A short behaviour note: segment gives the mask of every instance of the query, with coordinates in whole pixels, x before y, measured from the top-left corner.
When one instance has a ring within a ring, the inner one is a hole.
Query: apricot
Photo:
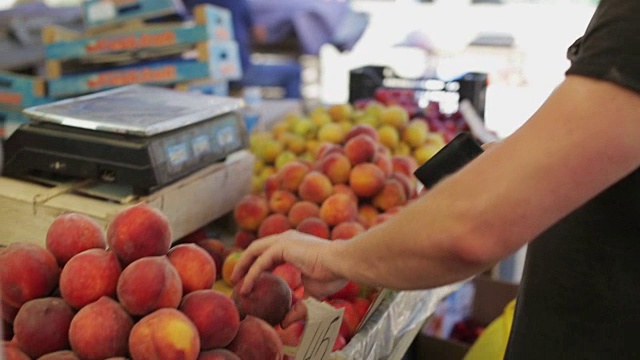
[[[297,190],[304,177],[309,171],[309,167],[301,161],[291,161],[283,166],[276,174],[276,180],[279,188],[293,193],[297,192]]]
[[[197,360],[200,350],[200,339],[197,328],[189,318],[182,312],[174,308],[161,308],[145,316],[136,323],[131,330],[129,337],[129,349],[130,355],[133,360],[151,359],[170,360],[174,359],[193,360]]]
[[[75,309],[79,309],[86,305],[99,299],[103,296],[115,297],[118,280],[122,270],[121,266],[115,253],[104,249],[96,248],[92,248],[84,251],[76,255],[69,260],[61,271],[59,285],[61,295],[64,300]]]
[[[379,119],[381,124],[390,125],[396,128],[400,129],[404,127],[409,121],[409,115],[406,109],[399,105],[394,104],[386,107],[381,111]]]
[[[323,202],[320,208],[320,219],[321,219],[330,226],[335,226],[342,222],[353,221],[356,219],[358,211],[357,203],[352,200],[347,194],[333,194]]]
[[[349,221],[340,223],[333,228],[331,234],[331,240],[341,240],[350,239],[358,234],[362,233],[366,230],[363,225],[356,221]]]
[[[17,242],[10,244],[0,251],[0,297],[7,305],[18,308],[28,301],[49,295],[58,285],[60,270],[53,254],[45,248],[35,244],[23,242]]]
[[[261,319],[252,315],[248,315],[242,320],[237,334],[233,341],[226,348],[231,351],[243,360],[276,360],[283,359],[284,353],[282,341],[273,326]]]
[[[354,110],[352,105],[348,103],[344,103],[342,104],[336,104],[329,106],[326,111],[332,119],[332,120],[337,122],[342,121],[348,121],[350,118]]]
[[[240,320],[239,312],[234,303],[229,297],[218,291],[209,289],[195,291],[184,296],[181,304],[179,310],[189,317],[196,327],[200,338],[201,350],[207,350],[225,347],[232,341],[238,331]]]
[[[332,193],[333,185],[329,177],[317,170],[313,170],[305,176],[298,190],[298,194],[301,199],[319,204],[321,203]]]
[[[427,139],[427,137],[429,130],[428,126],[425,120],[416,118],[409,121],[406,127],[402,131],[401,138],[403,142],[407,144],[412,148],[416,148],[424,144]]]
[[[347,183],[352,165],[352,163],[346,155],[339,153],[333,153],[325,156],[317,161],[315,168],[316,170],[321,172],[328,177],[332,184],[343,184]]]
[[[145,203],[140,203],[129,207],[121,211],[110,221],[107,231],[107,242],[110,248],[118,257],[124,266],[129,264],[136,260],[146,256],[154,256],[165,255],[171,246],[172,236],[169,220],[163,213],[151,206]]]
[[[120,356],[128,356],[128,338],[134,323],[133,319],[117,301],[105,296],[79,310],[71,322],[68,334],[71,348],[80,358],[88,360],[98,360]]]
[[[349,181],[350,186],[359,197],[368,198],[377,194],[384,186],[385,180],[385,176],[382,170],[377,166],[371,163],[362,163],[354,166],[351,171]]]
[[[167,258],[176,270],[182,283],[182,291],[184,295],[196,290],[207,289],[211,288],[216,279],[216,264],[208,252],[201,247],[195,244],[181,244],[175,246],[168,251]]]
[[[280,323],[291,307],[292,296],[290,287],[282,278],[271,273],[263,272],[256,280],[252,289],[248,294],[244,295],[239,294],[239,290],[242,286],[243,280],[239,281],[234,287],[232,297],[237,307],[241,317],[243,319],[249,315],[255,316],[263,320],[272,325]]]
[[[318,129],[317,133],[317,137],[318,141],[331,143],[336,144],[341,144],[344,140],[346,133],[344,129],[340,124],[332,122],[333,123],[328,123],[323,125]]]
[[[45,246],[54,256],[61,267],[71,258],[75,255],[85,250],[95,248],[106,249],[106,238],[102,227],[92,218],[86,215],[77,213],[65,213],[57,217],[48,228],[45,240]]]
[[[293,193],[289,191],[285,190],[275,190],[269,199],[269,206],[272,212],[286,215],[289,211],[292,206],[298,201],[297,196]]]
[[[142,316],[164,307],[174,308],[178,307],[182,298],[182,284],[178,272],[171,264],[166,256],[153,256],[151,257],[144,257],[133,262],[123,270],[117,284],[117,297],[124,308],[132,315]]]
[[[74,315],[73,309],[62,299],[57,297],[45,297],[28,301],[21,306],[15,318],[13,326],[14,332],[18,347],[26,354],[32,358],[37,358],[43,355],[60,350],[69,349],[69,340],[67,335],[69,330],[70,324]]]
[[[317,217],[311,217],[305,219],[297,226],[296,230],[303,233],[313,235],[320,238],[329,239],[330,235],[330,230],[329,226],[326,222],[321,219]]]
[[[319,217],[319,208],[318,204],[308,201],[297,201],[291,208],[287,216],[290,223],[292,227],[296,227],[305,219],[311,217]]]
[[[385,146],[389,149],[393,150],[397,148],[400,143],[400,134],[398,130],[394,127],[390,125],[384,125],[378,128],[379,142]]]
[[[269,208],[267,200],[261,196],[252,194],[248,194],[241,198],[235,206],[234,209],[234,219],[237,225],[242,229],[250,231],[256,231],[262,222],[269,214]]]
[[[258,229],[257,235],[259,239],[267,236],[281,233],[287,230],[291,229],[291,225],[288,219],[285,215],[277,213],[273,213],[264,219],[264,220]]]

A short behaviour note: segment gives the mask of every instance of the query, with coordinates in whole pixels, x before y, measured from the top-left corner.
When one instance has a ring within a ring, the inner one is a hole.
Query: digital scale
[[[225,158],[228,154],[247,147],[248,136],[240,111],[245,104],[239,99],[184,92],[161,87],[135,84],[97,93],[28,108],[22,111],[31,121],[19,127],[5,142],[3,176],[52,182],[68,179],[88,179],[97,185],[116,184],[129,189],[133,194],[140,195],[147,194]]]

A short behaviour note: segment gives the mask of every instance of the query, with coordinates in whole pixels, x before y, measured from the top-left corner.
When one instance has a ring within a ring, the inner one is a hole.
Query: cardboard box
[[[97,28],[121,23],[133,19],[146,19],[159,17],[167,15],[185,13],[184,5],[180,1],[174,0],[86,0],[82,2],[82,14],[85,27],[90,28]]]
[[[472,300],[468,317],[477,321],[481,324],[487,325],[503,313],[505,306],[516,297],[518,289],[518,284],[493,279],[487,276],[478,276],[473,279],[471,283],[474,289]],[[417,336],[412,345],[410,359],[457,360],[462,359],[472,345],[465,343],[432,335],[433,321],[443,321],[443,319],[437,319],[438,314],[436,313],[429,318],[421,333]],[[443,299],[443,303],[451,299]]]
[[[0,71],[0,107],[9,107],[22,108],[44,104],[51,101],[46,95],[46,84],[45,79],[37,76],[32,76]]]
[[[141,202],[145,202],[159,209],[169,218],[174,241],[208,224],[231,211],[240,198],[250,192],[253,169],[255,158],[248,150],[242,150],[227,156],[225,161],[214,164],[144,197],[136,198],[122,197],[116,201],[82,195],[74,191],[83,184],[77,183],[50,187],[35,183],[4,177],[0,177],[0,244],[7,244],[15,242],[28,242],[44,245],[47,230],[55,218],[65,212],[76,212],[89,215],[106,228],[115,214],[128,206]]]

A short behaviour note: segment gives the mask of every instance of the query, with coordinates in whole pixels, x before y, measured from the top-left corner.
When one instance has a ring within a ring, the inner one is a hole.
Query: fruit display
[[[315,108],[307,114],[289,114],[279,121],[273,124],[268,131],[254,132],[250,135],[250,149],[256,158],[253,180],[253,193],[259,193],[263,191],[267,178],[277,172],[287,163],[298,160],[309,163],[318,161],[326,153],[332,153],[330,144],[341,147],[340,153],[348,158],[349,164],[341,157],[323,161],[335,163],[327,176],[333,176],[332,181],[346,184],[348,179],[335,178],[346,174],[338,168],[365,162],[375,162],[378,144],[383,144],[389,156],[411,156],[419,166],[425,162],[461,131],[466,129],[466,124],[459,114],[441,114],[437,103],[429,104],[424,114],[412,116],[403,103],[384,103],[372,100],[355,104],[342,104]],[[370,139],[361,137],[357,141],[349,142],[351,138],[363,133],[370,135]],[[291,184],[285,184],[285,190],[291,191]]]
[[[237,291],[240,284],[230,284],[230,275],[243,249],[228,245],[220,239],[208,238],[206,233],[193,234],[171,244],[170,223],[163,213],[147,204],[142,203],[126,208],[114,216],[104,232],[89,216],[68,212],[57,217],[49,227],[45,246],[24,242],[12,243],[0,249],[0,297],[2,305],[3,340],[0,353],[10,359],[100,359],[115,358],[146,359],[285,359],[284,345],[293,346],[298,344],[304,331],[304,319],[284,329],[280,324],[287,313],[304,297],[300,272],[287,263],[262,274],[249,294],[240,296]],[[366,291],[356,284],[350,284],[329,300],[338,308],[345,308],[344,322],[334,348],[341,349],[353,334],[371,302],[371,291]]]

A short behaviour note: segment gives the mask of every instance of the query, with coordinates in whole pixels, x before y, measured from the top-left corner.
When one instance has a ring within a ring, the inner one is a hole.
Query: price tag
[[[339,332],[343,317],[344,309],[337,309],[326,303],[320,302],[312,298],[303,300],[307,308],[307,318],[304,332],[295,356],[295,360],[326,360],[331,353]]]

